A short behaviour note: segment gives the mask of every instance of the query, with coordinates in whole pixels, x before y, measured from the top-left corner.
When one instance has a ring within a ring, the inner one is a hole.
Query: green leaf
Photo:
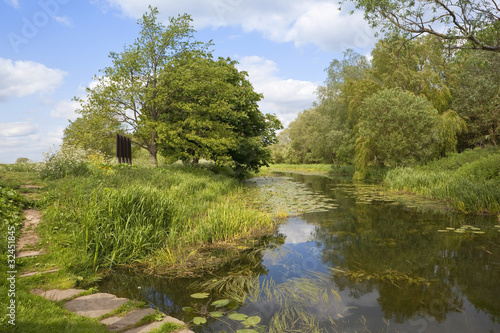
[[[210,315],[211,316],[217,318],[221,317],[225,314],[223,312],[219,311],[214,311],[209,313]]]
[[[246,326],[252,326],[256,325],[260,323],[261,319],[259,316],[251,316],[253,317],[249,317],[242,323]]]
[[[259,332],[253,329],[239,329],[235,332],[238,333],[257,333]]]
[[[207,322],[206,318],[202,317],[197,317],[193,318],[194,325],[195,324],[197,325],[204,324]]]
[[[193,297],[191,298],[202,299],[206,298],[210,295],[207,293],[196,293],[189,296]]]
[[[223,300],[218,300],[213,302],[211,305],[215,306],[217,308],[222,307],[230,303],[230,300],[226,299],[221,299]]]
[[[182,310],[188,312],[192,312],[195,310],[191,307],[183,307]]]
[[[228,318],[232,320],[243,321],[247,319],[248,317],[247,315],[235,312],[233,312],[228,315]]]

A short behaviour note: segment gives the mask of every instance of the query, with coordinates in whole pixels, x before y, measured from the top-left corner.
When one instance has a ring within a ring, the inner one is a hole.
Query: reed
[[[46,209],[45,214],[48,223],[44,225],[42,235],[60,250],[60,244],[65,244],[73,249],[75,254],[85,258],[85,267],[92,267],[94,271],[99,269],[145,261],[154,254],[161,253],[162,261],[157,258],[156,264],[173,264],[181,260],[178,256],[186,255],[180,249],[196,245],[200,246],[222,242],[229,242],[256,234],[270,232],[274,227],[273,217],[247,206],[244,196],[247,189],[234,179],[197,168],[171,166],[157,169],[147,168],[121,168],[112,173],[72,176],[51,183],[49,192],[45,200]]]
[[[390,188],[414,193],[423,196],[447,201],[456,209],[466,213],[489,213],[496,214],[500,213],[500,149],[493,147],[489,148],[472,150],[450,156],[419,167],[400,168],[389,171],[384,179]]]

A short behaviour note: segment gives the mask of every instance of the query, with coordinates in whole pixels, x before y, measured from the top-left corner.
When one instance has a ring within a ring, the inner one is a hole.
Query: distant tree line
[[[500,138],[500,52],[472,51],[468,49],[452,50],[436,36],[430,34],[413,38],[395,34],[379,41],[371,54],[371,60],[350,50],[345,51],[343,60],[333,60],[327,69],[327,80],[317,91],[317,101],[312,108],[303,111],[278,137],[278,143],[272,147],[276,162],[297,163],[339,163],[356,165],[356,178],[363,178],[369,166],[405,166],[424,163],[443,156],[448,153],[478,146],[496,145]]]

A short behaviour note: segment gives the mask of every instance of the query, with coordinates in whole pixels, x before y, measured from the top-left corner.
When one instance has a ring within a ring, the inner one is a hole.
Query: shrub
[[[42,179],[58,179],[63,178],[69,175],[87,175],[90,171],[88,163],[88,159],[90,152],[81,148],[63,145],[63,146],[56,150],[45,153],[44,160],[37,167],[39,174]]]

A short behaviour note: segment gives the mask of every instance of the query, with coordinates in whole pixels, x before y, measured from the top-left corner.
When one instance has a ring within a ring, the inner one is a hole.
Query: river
[[[426,201],[416,199],[402,202],[396,195],[387,195],[372,185],[356,184],[338,177],[294,174],[281,174],[276,177],[257,178],[252,184],[261,188],[266,208],[292,213],[279,227],[276,233],[260,240],[257,247],[244,253],[241,257],[214,274],[195,278],[172,279],[118,271],[101,283],[98,289],[123,297],[142,300],[164,312],[192,324],[193,319],[202,322],[190,328],[197,332],[282,332],[491,332],[500,332],[500,227],[496,216],[483,216],[454,213]]]

